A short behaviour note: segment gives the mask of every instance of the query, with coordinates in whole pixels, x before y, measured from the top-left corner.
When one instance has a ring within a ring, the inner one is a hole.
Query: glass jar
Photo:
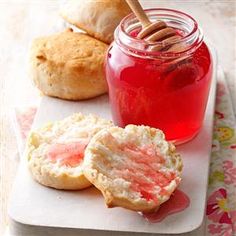
[[[152,51],[153,46],[160,46],[161,42],[149,42],[133,37],[140,31],[141,26],[136,17],[132,14],[125,17],[117,28],[114,35],[114,41],[111,45],[108,51],[106,61],[106,77],[109,89],[109,97],[114,124],[123,127],[128,124],[145,125],[161,129],[165,134],[167,139],[178,144],[188,141],[194,137],[199,131],[203,122],[209,91],[212,74],[212,64],[210,52],[203,40],[203,34],[197,23],[191,16],[179,11],[168,9],[150,9],[145,11],[151,21],[163,20],[170,26],[176,29],[181,38],[174,42],[171,46],[180,45],[185,45],[183,51]]]

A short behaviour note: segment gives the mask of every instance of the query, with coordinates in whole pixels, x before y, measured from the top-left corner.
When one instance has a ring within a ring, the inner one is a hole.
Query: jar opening
[[[181,37],[171,43],[171,46],[175,44],[183,43],[185,46],[183,50],[178,52],[170,51],[154,51],[150,49],[158,45],[160,46],[164,43],[160,42],[153,42],[147,41],[133,37],[131,33],[139,30],[142,28],[141,24],[133,13],[130,14],[123,19],[120,23],[115,32],[115,41],[124,49],[130,53],[134,54],[137,56],[164,57],[178,57],[182,54],[191,54],[201,45],[203,38],[202,30],[199,27],[195,19],[187,14],[180,11],[170,9],[158,8],[153,9],[146,9],[145,11],[148,17],[151,22],[160,21],[164,21],[168,26],[173,28],[180,33]]]

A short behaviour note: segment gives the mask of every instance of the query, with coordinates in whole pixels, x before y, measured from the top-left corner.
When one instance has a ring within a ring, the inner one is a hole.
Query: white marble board
[[[182,154],[184,163],[183,180],[179,188],[187,194],[190,198],[190,206],[182,212],[171,215],[159,223],[150,223],[137,213],[120,208],[107,209],[105,205],[103,198],[99,191],[94,188],[90,188],[82,191],[60,191],[44,187],[35,182],[31,177],[27,169],[25,159],[21,162],[13,189],[9,210],[10,217],[18,223],[29,225],[68,228],[81,230],[88,229],[88,235],[96,235],[96,230],[103,230],[113,232],[112,235],[123,235],[123,232],[150,233],[172,234],[183,233],[192,231],[200,226],[204,218],[206,194],[208,181],[208,175],[211,147],[214,108],[216,83],[216,56],[214,50],[211,48],[214,61],[214,73],[204,123],[200,133],[195,139],[186,144],[178,146],[177,150]],[[105,118],[111,118],[107,95],[98,98],[79,102],[71,102],[47,97],[43,97],[40,107],[37,113],[33,127],[36,128],[49,121],[57,120],[65,117],[75,112],[91,113],[95,113]]]

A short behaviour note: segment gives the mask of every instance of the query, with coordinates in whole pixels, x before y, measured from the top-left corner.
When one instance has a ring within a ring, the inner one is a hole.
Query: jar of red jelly
[[[203,39],[203,34],[197,23],[191,16],[179,11],[168,9],[150,9],[145,12],[152,22],[159,20],[165,21],[167,25],[176,29],[176,34],[182,36],[171,45],[168,46],[173,49],[175,45],[184,45],[184,49],[177,51],[165,50],[159,51],[151,50],[155,46],[162,46],[160,42],[148,42],[135,37],[140,30],[141,26],[137,19],[133,14],[129,15],[123,19],[117,28],[114,35],[114,41],[108,50],[106,62],[106,77],[109,88],[109,97],[114,124],[123,127],[128,124],[145,125],[161,129],[165,134],[167,139],[178,144],[188,141],[194,137],[199,131],[203,122],[209,91],[212,74],[212,65],[211,56],[208,48]]]

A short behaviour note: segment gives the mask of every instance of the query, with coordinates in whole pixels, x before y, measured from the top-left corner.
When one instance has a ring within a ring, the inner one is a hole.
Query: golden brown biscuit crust
[[[125,0],[75,0],[69,0],[66,4],[61,11],[61,15],[65,20],[74,25],[85,31],[90,35],[104,42],[110,44],[113,40],[113,35],[115,29],[123,18],[127,15],[131,13],[131,10]]]
[[[45,94],[51,96],[71,100],[79,100],[91,98],[103,94],[107,92],[107,85],[105,79],[104,69],[103,66],[105,55],[108,45],[83,33],[75,33],[68,29],[67,31],[46,37],[37,38],[33,42],[30,53],[30,68],[31,76],[35,85]]]

